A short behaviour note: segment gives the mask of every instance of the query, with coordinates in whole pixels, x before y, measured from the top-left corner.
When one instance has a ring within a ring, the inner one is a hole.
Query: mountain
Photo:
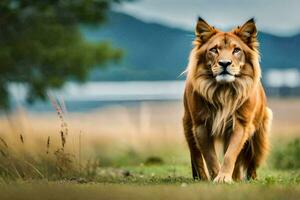
[[[192,41],[194,37],[193,32],[186,31],[181,29],[168,27],[160,24],[145,22],[125,14],[115,12],[111,12],[108,17],[108,21],[106,25],[99,27],[93,27],[83,26],[82,31],[87,40],[92,41],[98,41],[107,40],[114,46],[124,49],[124,58],[119,64],[111,64],[106,68],[101,70],[97,69],[91,73],[91,80],[112,80],[116,81],[135,80],[176,80],[185,78],[179,76],[184,70],[187,64],[188,55],[192,47]],[[282,37],[276,36],[266,33],[260,32],[259,35],[261,54],[261,64],[264,72],[270,68],[296,68],[300,69],[300,34],[290,37]]]

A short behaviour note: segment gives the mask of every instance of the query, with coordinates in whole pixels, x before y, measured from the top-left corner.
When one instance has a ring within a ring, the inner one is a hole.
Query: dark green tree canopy
[[[9,83],[24,83],[28,89],[27,100],[32,101],[37,98],[45,100],[47,88],[60,88],[66,80],[85,81],[89,72],[93,67],[100,66],[111,60],[115,61],[119,59],[122,53],[120,49],[115,49],[105,42],[97,43],[90,43],[84,40],[79,29],[81,24],[99,24],[104,22],[106,13],[112,4],[120,1],[116,0],[0,0],[0,109],[9,108],[9,94],[8,87]]]

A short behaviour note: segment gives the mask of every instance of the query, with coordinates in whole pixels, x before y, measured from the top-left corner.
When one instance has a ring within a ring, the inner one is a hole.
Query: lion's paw
[[[231,174],[219,172],[219,173],[216,178],[215,178],[213,182],[216,183],[227,183],[231,184],[233,182],[232,177],[232,175]]]

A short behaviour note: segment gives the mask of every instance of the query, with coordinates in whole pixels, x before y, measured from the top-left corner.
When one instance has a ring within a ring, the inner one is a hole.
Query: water
[[[68,83],[60,90],[54,91],[49,91],[49,93],[59,99],[63,99],[69,112],[76,111],[82,112],[114,105],[133,106],[146,101],[177,101],[182,99],[184,88],[184,81],[129,81],[127,82],[88,82],[84,84]],[[19,105],[24,106],[30,111],[38,112],[43,111],[54,111],[49,102],[37,102],[32,105],[27,105],[25,102],[26,89],[24,85],[17,84],[13,84],[9,87],[11,92],[14,106]]]

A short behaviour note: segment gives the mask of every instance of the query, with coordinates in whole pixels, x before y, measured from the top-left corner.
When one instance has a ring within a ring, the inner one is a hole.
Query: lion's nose
[[[232,61],[230,60],[219,60],[218,64],[224,68],[225,70],[230,64],[231,66]]]

